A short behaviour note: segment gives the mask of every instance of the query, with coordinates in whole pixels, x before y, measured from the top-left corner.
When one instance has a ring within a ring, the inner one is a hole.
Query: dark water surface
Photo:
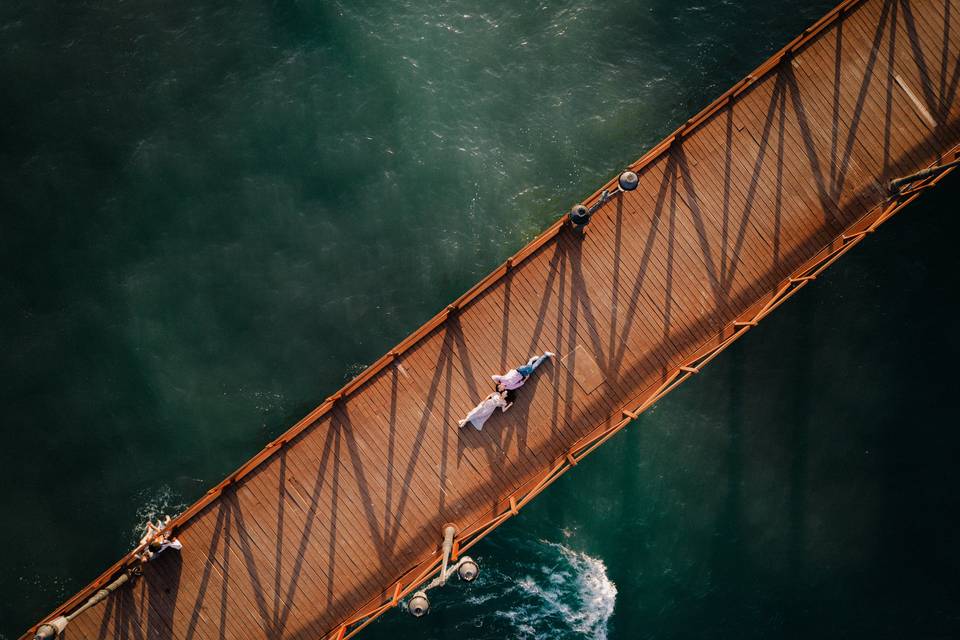
[[[143,515],[189,503],[592,190],[828,10],[833,2],[705,1],[572,2],[68,2],[6,0],[0,7],[0,316],[0,550],[0,637],[12,638],[128,550]],[[835,637],[944,638],[960,636],[957,386],[956,200],[960,181],[955,178],[890,223],[696,377],[647,413],[475,550],[483,568],[478,585],[447,587],[424,620],[393,611],[371,627],[368,638],[708,638]]]

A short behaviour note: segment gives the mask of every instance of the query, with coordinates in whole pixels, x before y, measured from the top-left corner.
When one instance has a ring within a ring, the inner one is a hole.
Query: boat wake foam
[[[467,594],[462,603],[471,609],[470,613],[459,611],[462,622],[456,626],[464,630],[471,628],[470,637],[476,637],[481,628],[492,637],[507,637],[529,640],[588,638],[607,639],[609,618],[613,615],[617,593],[616,585],[609,579],[604,561],[558,543],[541,541],[536,544],[526,544],[523,555],[528,561],[509,567],[494,561],[482,566],[479,580],[465,589]]]
[[[169,486],[165,484],[157,488],[141,492],[138,496],[140,506],[137,510],[134,523],[130,531],[130,540],[134,546],[139,543],[144,530],[144,523],[148,520],[157,521],[166,515],[176,518],[187,506],[180,495]]]

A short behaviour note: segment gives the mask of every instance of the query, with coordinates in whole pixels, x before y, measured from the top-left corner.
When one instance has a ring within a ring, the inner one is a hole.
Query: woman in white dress
[[[478,431],[482,430],[483,426],[487,420],[494,412],[499,407],[502,411],[506,411],[512,403],[507,402],[505,392],[494,392],[489,395],[468,413],[464,419],[458,421],[459,427],[463,427],[468,423],[472,424]]]

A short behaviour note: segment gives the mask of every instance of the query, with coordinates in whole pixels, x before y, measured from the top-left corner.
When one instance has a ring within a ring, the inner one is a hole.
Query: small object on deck
[[[624,191],[633,191],[638,187],[639,181],[637,174],[633,171],[627,170],[622,173],[619,177],[618,182],[620,189]]]
[[[889,190],[891,194],[898,194],[902,186],[937,174],[948,169],[960,166],[960,159],[954,161],[931,167],[917,172],[891,181],[889,185]]]
[[[586,206],[579,204],[572,208],[569,214],[569,219],[574,230],[582,234],[584,229],[590,220],[590,213]]]
[[[937,122],[924,105],[923,101],[918,98],[904,79],[899,75],[895,75],[894,79],[896,83],[904,92],[909,99],[911,104],[920,120],[924,122],[932,131],[937,128]]]
[[[425,592],[426,591],[417,591],[411,598],[408,603],[408,610],[414,617],[421,617],[429,611],[429,600]]]
[[[597,200],[587,209],[587,213],[590,217],[595,213],[612,198],[614,193],[618,193],[622,190],[617,189],[612,193],[607,189],[603,189]]]

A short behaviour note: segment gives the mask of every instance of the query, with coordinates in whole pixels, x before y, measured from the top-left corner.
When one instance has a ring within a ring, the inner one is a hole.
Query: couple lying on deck
[[[166,531],[170,524],[171,520],[170,516],[165,516],[165,518],[154,524],[152,519],[148,519],[145,526],[145,532],[140,542],[141,551],[136,556],[141,562],[145,563],[153,560],[162,552],[169,548],[179,551],[182,549],[182,544],[177,538],[171,535]]]
[[[511,370],[505,374],[491,376],[496,384],[496,390],[488,396],[469,412],[466,417],[458,422],[459,426],[463,427],[468,423],[472,424],[478,431],[482,429],[483,425],[499,406],[503,413],[512,405],[516,394],[516,390],[522,386],[538,366],[546,359],[555,355],[554,353],[547,351],[543,355],[531,357],[526,364]]]

